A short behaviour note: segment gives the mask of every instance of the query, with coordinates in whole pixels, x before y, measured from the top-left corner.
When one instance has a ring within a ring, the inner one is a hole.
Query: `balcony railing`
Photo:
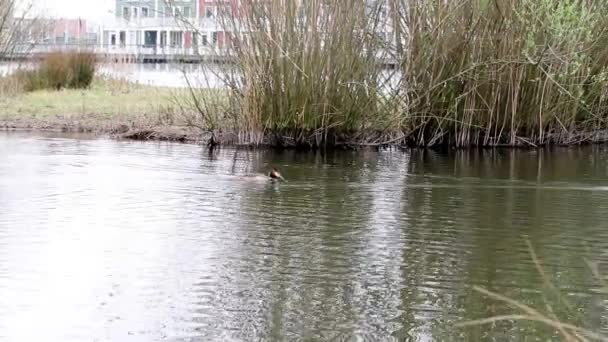
[[[175,28],[188,29],[194,27],[197,29],[216,29],[221,27],[220,23],[216,20],[212,18],[194,18],[184,21],[171,17],[160,17],[158,18],[140,18],[130,19],[118,18],[104,22],[102,26],[103,30],[121,30],[148,29]]]
[[[213,56],[228,56],[232,55],[228,49],[217,46],[195,46],[189,47],[167,46],[143,45],[107,45],[71,44],[39,44],[35,45],[27,44],[20,44],[13,50],[14,54],[21,55],[37,55],[58,52],[86,51],[101,55],[130,55],[138,57],[162,57],[167,58],[183,56],[191,57],[202,56],[200,57]]]

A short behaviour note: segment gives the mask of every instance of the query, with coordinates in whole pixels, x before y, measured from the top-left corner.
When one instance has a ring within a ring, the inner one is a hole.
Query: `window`
[[[168,45],[167,42],[167,33],[166,31],[162,31],[160,34],[160,46],[162,47],[166,47]]]
[[[137,44],[137,40],[136,42],[137,36],[135,31],[129,31],[128,36],[128,45],[131,46],[135,44],[133,43]],[[126,41],[125,44],[126,46]]]
[[[215,17],[215,7],[213,6],[207,6],[205,9],[205,17],[210,18]]]
[[[181,17],[182,12],[180,7],[177,7],[177,6],[173,8],[174,12],[175,13],[173,13],[175,17]]]
[[[157,31],[145,31],[144,38],[144,42],[145,46],[152,46],[152,47],[157,45],[157,35],[158,35]]]
[[[218,16],[222,18],[230,18],[231,16],[231,11],[230,7],[226,6],[223,6],[218,8]]]
[[[171,31],[170,34],[170,46],[173,47],[183,47],[183,32],[179,31]]]
[[[208,46],[208,38],[207,34],[201,34],[201,45],[204,46]]]
[[[123,7],[123,9],[122,14],[123,18],[128,19],[130,18],[130,8],[128,7]]]
[[[183,9],[183,13],[184,17],[189,18],[191,15],[191,8],[189,7],[184,7]]]
[[[133,18],[137,18],[138,16],[138,14],[139,8],[135,7],[132,8]]]
[[[121,47],[126,47],[126,31],[120,31],[119,34],[119,42]]]
[[[212,41],[214,45],[217,44],[218,40],[218,32],[213,32],[212,35]]]
[[[149,8],[145,7],[142,7],[141,10],[141,17],[149,17]]]

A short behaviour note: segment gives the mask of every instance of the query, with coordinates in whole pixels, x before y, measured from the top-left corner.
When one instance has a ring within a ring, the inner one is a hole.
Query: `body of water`
[[[225,69],[217,65],[209,64],[179,64],[157,63],[152,64],[124,63],[104,63],[98,65],[97,69],[98,75],[125,80],[135,83],[152,86],[157,86],[177,88],[182,87],[188,87],[189,84],[195,87],[214,88],[224,87],[224,83],[221,76]],[[36,66],[30,62],[0,62],[0,77],[8,75],[20,69],[27,69]]]
[[[99,74],[115,78],[125,79],[131,82],[153,86],[173,87],[175,88],[191,86],[205,88],[219,88],[224,87],[223,74],[230,67],[222,67],[218,65],[210,64],[179,64],[157,63],[144,64],[130,63],[123,64],[101,64],[99,67]]]
[[[166,143],[117,141],[74,136],[0,132],[0,341],[250,341],[267,340],[524,341],[556,339],[558,333],[539,324],[511,321],[467,328],[454,327],[457,322],[519,312],[474,291],[471,286],[481,286],[546,312],[548,302],[557,316],[602,334],[607,327],[606,297],[585,261],[605,262],[608,243],[608,161],[605,147],[598,147],[528,151],[492,151],[443,154],[429,151],[411,151],[304,153],[223,149],[211,154],[199,146]],[[250,182],[243,175],[266,171],[272,166],[279,167],[289,183]],[[543,280],[532,261],[525,236],[534,247],[546,276],[560,296]]]
[[[235,70],[229,66],[223,66],[215,64],[183,64],[161,63],[104,63],[98,65],[97,71],[99,75],[119,79],[123,79],[127,81],[144,85],[163,87],[182,88],[190,86],[200,88],[222,88],[226,86],[226,79],[232,80],[236,79],[233,74],[226,74],[235,72]],[[399,84],[398,72],[388,70],[380,73],[382,88],[388,91],[396,88]],[[33,64],[26,62],[21,63],[5,62],[0,64],[0,77],[7,75],[21,68],[32,68]]]
[[[0,77],[4,77],[13,73],[21,68],[30,68],[32,64],[26,63],[4,62],[0,62]]]

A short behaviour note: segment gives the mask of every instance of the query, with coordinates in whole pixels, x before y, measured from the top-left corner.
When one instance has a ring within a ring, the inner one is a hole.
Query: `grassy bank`
[[[139,139],[149,139],[192,140],[201,133],[193,129],[193,114],[190,109],[191,91],[187,89],[177,89],[139,85],[122,80],[97,75],[97,62],[94,55],[85,51],[51,53],[39,63],[18,69],[10,75],[0,78],[0,127],[7,129],[36,129],[95,132],[106,134],[114,134]]]
[[[168,89],[157,88],[135,85],[124,82],[107,79],[96,79],[89,89],[40,90],[29,92],[23,92],[0,99],[0,114],[5,118],[13,119],[18,117],[41,118],[87,116],[92,116],[119,119],[123,115],[126,119],[142,114],[147,114],[151,112],[159,112],[169,101],[172,95]]]
[[[108,134],[119,134],[142,131],[149,132],[152,138],[159,138],[194,139],[199,133],[187,127],[185,112],[177,103],[181,102],[186,103],[189,99],[187,90],[139,85],[128,82],[98,77],[94,79],[90,87],[85,89],[65,89],[59,90],[45,89],[28,92],[19,91],[8,93],[0,97],[0,127],[11,129],[39,129],[93,132]]]

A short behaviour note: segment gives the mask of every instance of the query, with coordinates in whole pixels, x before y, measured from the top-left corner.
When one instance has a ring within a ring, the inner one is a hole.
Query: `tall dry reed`
[[[408,0],[398,24],[406,31],[404,52],[399,56],[405,88],[406,120],[415,143],[422,145],[442,143],[459,146],[476,145],[539,145],[549,143],[573,143],[606,139],[606,97],[608,50],[608,33],[603,14],[608,8],[608,3],[589,0],[472,0],[448,1]]]
[[[343,143],[408,143],[420,146],[446,145],[457,146],[537,145],[561,143],[568,144],[608,139],[606,123],[608,32],[603,19],[608,3],[589,0],[429,0],[347,1],[243,0],[240,7],[229,7],[222,11],[221,23],[229,38],[224,48],[237,59],[234,71],[221,75],[230,90],[227,111],[232,118],[220,124],[238,133],[240,142],[319,146]],[[394,62],[397,70],[388,71],[379,64],[388,61]]]
[[[67,86],[71,88],[77,89],[88,88],[91,84],[95,75],[96,67],[96,56],[92,53],[84,52],[75,53],[69,54],[67,62],[71,71],[70,76],[71,76]]]
[[[22,70],[14,75],[21,82],[22,86],[25,91],[33,91],[43,89],[52,89],[59,90],[63,88],[79,89],[88,88],[91,84],[95,75],[96,65],[96,59],[93,53],[85,52],[72,52],[68,53],[59,52],[48,54],[36,68],[29,70]]]
[[[551,328],[558,333],[561,340],[569,342],[602,341],[608,341],[608,336],[585,327],[583,322],[570,322],[557,314],[557,310],[563,306],[567,312],[573,312],[580,314],[581,310],[572,305],[553,282],[545,270],[527,235],[524,239],[535,267],[543,282],[543,287],[547,293],[543,293],[545,308],[535,308],[499,293],[494,292],[478,286],[472,286],[474,291],[484,296],[517,310],[517,313],[497,316],[462,322],[455,325],[460,328],[484,325],[507,321],[514,322],[536,322]],[[601,288],[594,290],[602,294],[608,294],[607,276],[601,274],[597,262],[586,261],[594,278],[599,284]],[[547,298],[556,298],[552,301],[547,301]]]
[[[239,8],[225,8],[220,23],[229,34],[218,43],[237,59],[234,69],[221,75],[229,90],[228,110],[229,118],[222,123],[239,134],[238,141],[253,144],[301,145],[316,146],[336,144],[367,134],[375,137],[390,131],[398,133],[397,126],[387,125],[389,120],[383,107],[384,97],[379,90],[383,81],[377,57],[383,54],[384,41],[379,35],[379,14],[375,6],[369,6],[360,1],[331,2],[314,0],[304,2],[290,1],[260,1],[244,0]]]

